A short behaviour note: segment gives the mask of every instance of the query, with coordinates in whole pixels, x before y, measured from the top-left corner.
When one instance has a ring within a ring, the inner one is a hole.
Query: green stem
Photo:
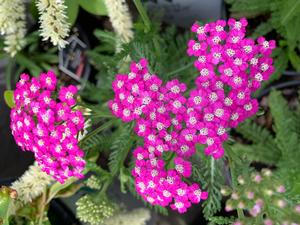
[[[12,86],[11,88],[11,83],[12,69],[14,64],[14,60],[13,59],[9,59],[6,69],[5,73],[6,87],[7,90],[11,90]]]
[[[41,204],[41,206],[39,212],[39,220],[38,224],[41,225],[43,225],[44,218],[44,214],[46,205],[46,191],[45,189],[42,195]]]
[[[229,168],[230,170],[232,182],[232,185],[234,189],[236,188],[238,184],[237,179],[237,177],[235,173],[235,170],[233,162],[230,158],[229,156],[228,158]],[[244,218],[244,214],[243,210],[238,208],[237,210],[238,218],[240,219]]]
[[[145,26],[145,33],[146,33],[150,32],[151,28],[151,21],[146,11],[141,2],[141,0],[133,0],[134,3],[142,19]],[[159,43],[159,41],[156,35],[153,38],[153,42],[155,50],[157,53],[158,57],[162,56],[161,55],[161,49]]]
[[[144,7],[143,6],[141,2],[141,0],[133,0],[134,3],[144,23],[145,27],[145,32],[148,33],[151,29],[151,23],[149,18]]]
[[[212,156],[211,159],[211,165],[210,163],[211,168],[210,173],[211,171],[211,184],[215,183],[214,182],[214,178],[215,166],[215,160]]]
[[[100,126],[91,132],[86,135],[79,143],[79,145],[82,141],[83,142],[92,136],[95,135],[100,132],[110,127],[113,123],[113,121],[109,121],[105,123],[101,126]]]
[[[182,67],[173,71],[172,71],[165,76],[169,77],[173,75],[175,75],[180,72],[185,70],[190,67],[194,64],[194,62],[190,62],[192,63],[189,63]]]

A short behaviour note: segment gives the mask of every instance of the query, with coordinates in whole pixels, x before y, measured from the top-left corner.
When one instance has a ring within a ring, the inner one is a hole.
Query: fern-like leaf
[[[281,156],[281,152],[278,150],[277,145],[274,149],[269,146],[265,145],[263,143],[251,145],[236,144],[231,147],[233,151],[235,151],[242,155],[242,154],[245,155],[248,160],[253,161],[259,162],[271,165],[276,165],[278,162]]]
[[[133,140],[132,136],[133,124],[126,124],[119,127],[119,129],[118,134],[112,144],[111,149],[112,153],[111,151],[109,158],[109,168],[112,174],[117,175],[122,167],[127,156],[133,145]]]
[[[233,223],[236,219],[236,218],[232,216],[230,217],[215,216],[210,218],[209,217],[209,221],[210,221],[208,225],[226,225],[233,224]]]
[[[211,217],[221,209],[221,202],[222,196],[220,192],[221,187],[224,185],[224,178],[223,174],[224,164],[222,160],[216,160],[211,157],[204,156],[201,151],[201,155],[202,160],[200,165],[193,163],[193,180],[202,184],[202,190],[208,191],[209,195],[207,200],[203,201],[203,213],[206,219],[208,219]],[[198,153],[202,150],[197,149]]]

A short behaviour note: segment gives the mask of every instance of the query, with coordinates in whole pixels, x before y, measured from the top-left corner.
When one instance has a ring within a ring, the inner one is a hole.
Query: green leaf
[[[77,0],[79,1],[79,5],[85,10],[92,14],[97,15],[103,15],[101,16],[107,15],[107,10],[105,5],[103,1],[104,0]]]
[[[65,5],[67,6],[66,13],[68,19],[67,19],[69,23],[70,23],[72,27],[76,21],[78,15],[79,9],[79,5],[78,0],[65,0]]]
[[[290,50],[288,53],[289,58],[292,65],[297,71],[300,71],[300,56],[294,51],[296,50]]]
[[[224,225],[233,224],[236,219],[236,218],[232,216],[230,217],[215,216],[210,218],[209,219],[210,222],[209,225],[213,225],[215,224],[220,225]]]
[[[57,194],[61,191],[67,188],[79,179],[72,177],[70,178],[63,184],[62,184],[58,182],[54,183],[50,188],[48,196],[47,203],[48,203],[54,198],[56,198]]]
[[[264,163],[271,165],[276,165],[280,159],[281,155],[280,150],[279,151],[276,145],[274,149],[269,146],[261,143],[261,144],[254,145],[250,145],[236,144],[232,146],[232,150],[238,152],[240,153],[238,154],[245,154],[248,160]]]
[[[115,45],[116,40],[116,36],[114,32],[99,30],[100,29],[96,29],[94,32],[94,34],[97,38],[98,40],[108,42],[106,43],[110,43],[114,45]]]
[[[65,198],[73,196],[73,195],[83,187],[83,183],[79,183],[77,184],[73,184],[66,188],[58,192],[55,197],[58,198]]]
[[[296,16],[299,14],[300,10],[300,1],[298,0],[285,0],[284,3],[282,11],[281,9],[282,14],[282,18],[281,23],[284,25],[291,20]]]
[[[36,20],[38,20],[39,15],[38,10],[36,4],[36,0],[32,0],[30,4],[30,10],[32,17]]]
[[[15,107],[14,96],[14,91],[10,90],[6,90],[4,93],[4,99],[8,107],[13,108]]]
[[[10,213],[10,209],[13,199],[11,198],[11,194],[13,190],[7,187],[4,186],[0,188],[0,224],[3,225],[9,225],[9,218],[11,211]]]
[[[115,175],[119,174],[120,170],[123,166],[125,160],[128,154],[132,147],[133,143],[133,138],[131,137],[133,128],[133,124],[125,124],[127,125],[122,125],[119,130],[119,134],[116,138],[112,144],[111,149],[112,151],[109,157],[109,168],[112,174]]]
[[[256,27],[252,35],[251,36],[251,37],[256,38],[260,36],[263,36],[270,32],[274,29],[272,25],[272,21],[270,19],[265,22],[263,22]]]
[[[42,69],[29,59],[24,55],[20,53],[19,53],[15,56],[16,58],[16,60],[18,64],[27,68],[33,76],[38,76],[42,71]]]

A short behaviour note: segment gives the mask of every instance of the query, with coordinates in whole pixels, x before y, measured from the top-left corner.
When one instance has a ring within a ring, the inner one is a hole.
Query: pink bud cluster
[[[247,118],[256,113],[258,106],[257,100],[251,99],[251,93],[257,89],[262,81],[268,79],[273,70],[270,54],[275,45],[274,41],[267,42],[262,38],[258,39],[258,45],[253,40],[244,38],[247,22],[244,18],[240,21],[228,20],[229,31],[226,31],[226,21],[221,20],[201,26],[197,24],[192,25],[192,31],[197,33],[198,40],[189,40],[187,55],[199,57],[195,62],[195,66],[200,73],[195,82],[197,87],[190,91],[188,97],[184,96],[186,85],[176,80],[172,80],[163,85],[161,79],[149,72],[146,59],[142,59],[137,63],[132,63],[130,67],[130,74],[118,74],[112,85],[116,97],[108,103],[113,114],[125,122],[136,121],[135,130],[136,134],[144,139],[144,146],[137,148],[134,152],[136,160],[136,165],[133,171],[137,192],[148,202],[154,205],[168,206],[182,213],[194,203],[199,203],[201,199],[207,199],[207,193],[202,191],[197,184],[189,185],[181,179],[190,177],[192,171],[191,164],[187,159],[195,153],[195,144],[201,144],[206,145],[205,154],[210,155],[216,159],[222,157],[224,153],[222,143],[228,139],[227,129],[236,126]],[[174,161],[175,168],[167,170],[166,165],[162,157],[163,153],[170,151],[176,154]]]
[[[61,87],[58,93],[58,98],[56,89],[57,85],[57,80],[55,75],[51,70],[47,73],[42,73],[38,78],[31,78],[26,74],[22,74],[20,79],[14,92],[15,107],[11,111],[11,122],[10,126],[16,142],[24,151],[31,151],[34,153],[36,160],[41,167],[43,171],[50,175],[58,181],[64,183],[67,178],[73,177],[83,178],[82,172],[85,166],[85,162],[83,158],[84,154],[82,150],[78,147],[77,133],[84,128],[84,119],[81,111],[72,109],[76,103],[75,96],[77,92],[77,88],[72,85],[65,87]]]

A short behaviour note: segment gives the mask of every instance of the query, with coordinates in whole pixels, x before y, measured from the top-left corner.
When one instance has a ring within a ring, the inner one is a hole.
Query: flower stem
[[[5,73],[6,87],[7,90],[11,90],[12,86],[11,88],[11,79],[12,71],[14,63],[14,60],[13,59],[9,59],[6,69]]]
[[[43,225],[44,217],[45,210],[46,204],[46,191],[47,193],[46,189],[45,189],[42,195],[40,206],[39,213],[39,218],[38,225]]]
[[[235,173],[235,167],[233,161],[229,156],[228,158],[229,168],[231,175],[232,185],[234,189],[236,188],[238,184],[237,183],[237,179],[236,179],[237,177]],[[243,210],[238,208],[237,210],[238,218],[240,219],[244,218],[244,214]]]
[[[102,131],[105,130],[110,127],[113,123],[113,121],[109,121],[105,123],[101,126],[100,126],[91,132],[86,135],[79,143],[79,144],[83,142],[92,136],[97,134]]]
[[[182,67],[173,71],[172,71],[165,76],[169,78],[170,76],[178,74],[178,73],[183,71],[187,69],[193,65],[194,63],[195,62],[190,62],[192,63],[189,63]]]
[[[145,33],[147,33],[151,31],[151,21],[146,11],[141,2],[141,0],[133,0],[134,3],[142,19],[145,26],[145,30],[144,28]],[[159,44],[159,40],[156,34],[153,38],[153,42],[155,50],[156,51],[158,56],[160,57],[161,55],[161,49]]]

